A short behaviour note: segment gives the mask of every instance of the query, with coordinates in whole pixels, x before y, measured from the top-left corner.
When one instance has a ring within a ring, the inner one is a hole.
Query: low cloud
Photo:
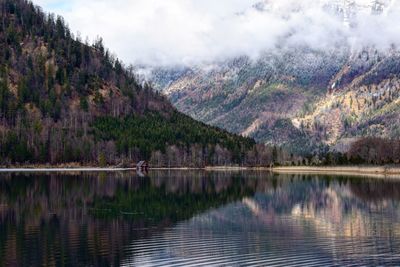
[[[273,0],[261,2],[257,0],[115,0],[35,0],[34,3],[43,6],[44,10],[63,15],[73,31],[77,31],[93,40],[96,36],[102,36],[107,46],[127,63],[158,66],[163,65],[183,65],[205,63],[241,55],[245,55],[255,58],[261,53],[285,46],[289,47],[302,45],[321,50],[332,49],[339,46],[354,48],[372,46],[384,50],[400,43],[400,4],[395,0],[370,1],[366,0],[347,1],[324,0]]]

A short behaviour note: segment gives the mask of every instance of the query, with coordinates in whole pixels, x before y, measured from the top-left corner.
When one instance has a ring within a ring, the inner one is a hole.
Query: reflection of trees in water
[[[229,227],[243,232],[243,238],[250,238],[246,231],[257,232],[257,237],[265,237],[260,244],[268,250],[274,249],[283,250],[288,250],[288,243],[297,249],[306,245],[301,243],[305,240],[313,240],[306,246],[311,246],[309,251],[318,251],[332,256],[336,262],[369,262],[370,258],[366,261],[366,255],[377,255],[381,253],[390,253],[389,248],[398,251],[399,247],[396,241],[400,239],[400,230],[399,187],[399,182],[397,181],[342,177],[290,175],[280,175],[269,189],[263,192],[259,192],[252,198],[243,198],[242,203],[237,206],[235,212],[224,208],[204,216],[212,217],[205,220],[200,219],[195,222],[201,226],[210,221],[214,229],[223,224],[228,234]],[[377,263],[371,265],[381,265],[379,259],[372,259]],[[218,228],[216,232],[222,232]]]
[[[393,219],[400,218],[399,202],[400,198],[400,182],[391,180],[342,177],[335,177],[324,175],[280,175],[270,179],[273,184],[265,191],[256,193],[253,199],[244,199],[243,203],[254,215],[268,224],[280,222],[282,216],[292,216],[307,219],[308,222],[313,221],[322,232],[332,236],[339,233],[348,236],[366,236],[372,233],[373,216],[380,217],[380,225],[375,228],[386,236],[388,228],[381,226],[392,223]]]
[[[375,179],[322,176],[298,176],[281,176],[276,190],[265,194],[255,195],[258,205],[256,210],[253,202],[249,208],[258,218],[256,222],[262,221],[270,226],[288,227],[294,235],[302,236],[313,232],[315,236],[315,244],[321,243],[320,247],[324,248],[327,238],[334,244],[334,252],[337,258],[362,259],[363,255],[375,255],[382,249],[378,243],[363,246],[369,240],[385,240],[390,247],[395,247],[395,241],[400,238],[399,226],[400,212],[399,206],[400,186],[399,181]],[[283,225],[279,225],[285,216],[290,216],[292,220],[285,220]],[[353,254],[349,254],[348,248],[354,249]],[[284,177],[290,178],[290,184]]]
[[[363,208],[367,209],[380,203],[383,204],[388,200],[396,201],[400,200],[400,181],[358,177],[319,175],[305,175],[301,174],[295,175],[278,175],[274,177],[273,188],[269,187],[267,194],[260,194],[259,201],[261,205],[265,202],[277,212],[284,213],[290,211],[294,205],[301,203],[306,204],[310,204],[316,209],[323,209],[337,202],[338,198],[350,205],[355,205],[359,208]]]
[[[189,218],[195,214],[253,194],[257,188],[262,187],[260,179],[244,179],[243,176],[225,173],[175,172],[168,174],[164,172],[154,172],[147,178],[140,178],[127,173],[40,174],[1,174],[0,182],[0,265],[49,265],[65,263],[71,266],[82,265],[117,265],[126,256],[123,247],[136,239],[143,238],[174,224],[178,221]]]
[[[358,181],[354,180],[349,183],[349,186],[352,192],[359,198],[369,202],[374,201],[372,202],[387,200],[400,200],[400,181],[394,180],[375,179],[371,179],[366,182],[364,181]]]

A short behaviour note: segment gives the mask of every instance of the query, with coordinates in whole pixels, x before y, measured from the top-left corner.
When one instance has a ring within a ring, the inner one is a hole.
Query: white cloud
[[[259,5],[257,10],[253,6],[261,0],[58,0],[33,0],[38,4],[43,6],[45,10],[63,15],[73,31],[80,31],[83,36],[88,36],[92,39],[99,35],[103,37],[107,46],[127,63],[157,65],[201,63],[238,55],[248,55],[254,57],[265,50],[273,49],[284,41],[285,45],[307,45],[314,48],[327,49],[339,45],[374,45],[383,49],[400,42],[400,10],[397,0],[384,0],[386,5],[385,13],[379,17],[370,14],[370,0],[356,0],[355,4],[359,10],[352,27],[344,27],[343,19],[347,21],[352,9],[352,5],[347,5],[341,19],[333,13],[334,8],[326,9],[326,3],[333,4],[336,0],[274,0],[266,1],[264,6]],[[341,4],[344,0],[336,1]]]

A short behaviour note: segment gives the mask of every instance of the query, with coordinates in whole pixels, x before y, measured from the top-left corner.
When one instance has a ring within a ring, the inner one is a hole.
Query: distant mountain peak
[[[253,8],[261,12],[275,12],[284,10],[288,12],[299,12],[306,8],[313,8],[320,7],[326,10],[329,10],[334,13],[338,15],[343,16],[343,19],[348,20],[352,16],[362,14],[381,14],[388,10],[394,4],[392,0],[319,0],[297,1],[293,0],[283,1],[264,0],[253,5]]]

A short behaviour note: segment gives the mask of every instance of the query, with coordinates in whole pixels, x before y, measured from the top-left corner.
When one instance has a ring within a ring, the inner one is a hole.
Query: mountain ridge
[[[257,62],[240,58],[229,61],[208,72],[200,69],[188,68],[181,72],[170,69],[171,75],[159,76],[156,69],[150,79],[172,102],[179,110],[197,119],[226,129],[233,132],[254,138],[259,142],[287,147],[296,152],[315,152],[324,147],[345,152],[349,145],[343,146],[343,142],[369,136],[395,138],[398,132],[396,125],[400,125],[395,112],[398,97],[399,57],[396,48],[383,53],[373,48],[358,50],[343,49],[325,52],[306,48],[299,48],[291,51],[283,50],[261,58]],[[385,129],[379,132],[369,129],[368,121],[378,117],[369,116],[371,112],[381,114],[382,124],[391,122],[391,126],[381,126]],[[160,77],[175,77],[175,79],[159,82]],[[359,103],[355,111],[356,99],[366,103]],[[331,107],[335,103],[335,108]]]

